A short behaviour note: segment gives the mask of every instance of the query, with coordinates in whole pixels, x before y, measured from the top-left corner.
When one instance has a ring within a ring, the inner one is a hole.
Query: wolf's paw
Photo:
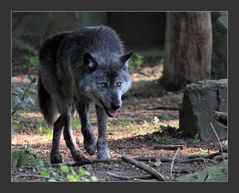
[[[85,150],[90,154],[88,155],[93,155],[95,153],[96,149],[96,140],[94,139],[90,141],[84,140],[84,146]]]
[[[89,160],[85,157],[84,157],[80,151],[76,151],[76,152],[72,154],[72,157],[74,161],[79,162],[86,162]]]
[[[103,148],[105,149],[99,149],[97,153],[97,158],[102,160],[106,160],[110,158],[110,156],[109,149],[107,148]]]
[[[63,161],[62,155],[59,153],[51,153],[50,160],[51,158],[51,163],[54,164],[58,163],[62,163]]]

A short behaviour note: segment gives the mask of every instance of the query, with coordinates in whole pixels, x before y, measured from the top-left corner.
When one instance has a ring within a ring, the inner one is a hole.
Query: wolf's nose
[[[118,104],[111,104],[111,106],[112,110],[116,110],[114,111],[118,110],[121,106]]]

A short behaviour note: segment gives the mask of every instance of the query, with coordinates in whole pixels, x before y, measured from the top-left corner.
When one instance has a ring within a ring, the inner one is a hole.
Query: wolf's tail
[[[40,109],[47,123],[51,126],[53,125],[55,114],[56,116],[56,107],[51,97],[47,91],[45,89],[40,76],[39,75],[38,82],[38,97]]]

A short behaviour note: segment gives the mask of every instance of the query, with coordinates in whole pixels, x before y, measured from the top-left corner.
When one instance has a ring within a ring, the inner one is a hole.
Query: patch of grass
[[[188,141],[188,145],[192,146],[196,146],[200,144],[201,140],[200,142],[199,136],[197,133],[194,138],[190,138]]]
[[[116,131],[120,128],[116,126],[109,122],[107,126],[107,131],[111,132]]]
[[[175,139],[175,138],[169,135],[158,135],[153,138],[155,139],[157,143],[167,143],[165,144],[169,143]]]
[[[156,132],[155,135],[154,140],[155,138],[156,142],[161,143],[171,143],[171,142],[176,140],[182,138],[182,132],[177,130],[178,129],[174,128],[167,126],[168,127],[161,126],[161,130],[162,129],[160,132]]]
[[[24,66],[30,68],[36,68],[36,67],[39,63],[38,56],[30,54],[28,55],[26,55],[24,59],[25,61],[25,62]]]
[[[152,66],[156,64],[156,63],[160,63],[163,64],[164,62],[164,50],[155,49],[151,49],[153,50],[150,50],[139,52],[140,56],[141,54],[144,59],[143,64],[143,65]]]
[[[44,123],[40,123],[37,127],[37,131],[44,139],[51,140],[53,136],[53,129],[49,127]]]
[[[78,118],[74,118],[72,121],[72,128],[75,129],[81,129],[81,124],[79,119]]]

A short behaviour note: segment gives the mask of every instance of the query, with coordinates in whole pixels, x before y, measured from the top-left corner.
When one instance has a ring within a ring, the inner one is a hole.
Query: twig
[[[148,110],[176,110],[176,111],[180,110],[180,107],[176,106],[169,106],[165,105],[161,105],[156,107],[150,108],[145,109]]]
[[[175,159],[174,162],[180,163],[184,163],[199,162],[203,161],[205,159],[209,159],[211,161],[212,161],[211,158],[212,159],[216,156],[221,155],[221,153],[219,152],[214,153],[209,155],[204,156],[202,155],[194,155],[188,156],[183,160]],[[171,158],[163,157],[159,159],[161,160],[159,161],[164,162],[172,162],[172,159]]]
[[[130,163],[143,170],[147,172],[153,176],[157,179],[161,181],[165,181],[165,177],[163,175],[153,168],[152,168],[149,166],[143,163],[139,162],[124,155],[121,156],[123,160]]]
[[[160,160],[162,162],[172,162],[172,159],[170,158],[165,157],[161,157]]]
[[[205,158],[212,159],[216,156],[221,154],[221,152],[219,151],[205,156],[203,157]]]
[[[110,159],[106,160],[96,159],[94,160],[88,160],[80,161],[72,162],[64,163],[68,166],[77,167],[77,166],[81,166],[89,164],[102,163],[107,163],[107,164],[115,162],[120,162],[120,160],[116,160]],[[51,164],[54,166],[59,166],[59,164]]]
[[[171,164],[170,175],[171,179],[173,179],[173,173],[172,173],[175,159],[180,149],[181,148],[178,148],[174,156]]]
[[[110,172],[106,172],[106,174],[112,177],[122,180],[126,180],[139,179],[150,179],[155,178],[151,175],[139,176],[124,176],[120,175]]]
[[[180,148],[178,149],[182,149],[186,146],[182,145],[156,145],[152,147],[155,149],[163,149],[174,150]]]
[[[214,132],[219,144],[222,156],[223,160],[223,163],[225,163],[225,159],[223,153],[223,149],[222,145],[220,141],[220,139],[213,125],[212,124],[211,122],[210,124]]]
[[[205,160],[206,159],[203,159],[205,167],[207,172],[203,180],[204,181],[206,181],[209,177],[209,173],[207,164]]]

